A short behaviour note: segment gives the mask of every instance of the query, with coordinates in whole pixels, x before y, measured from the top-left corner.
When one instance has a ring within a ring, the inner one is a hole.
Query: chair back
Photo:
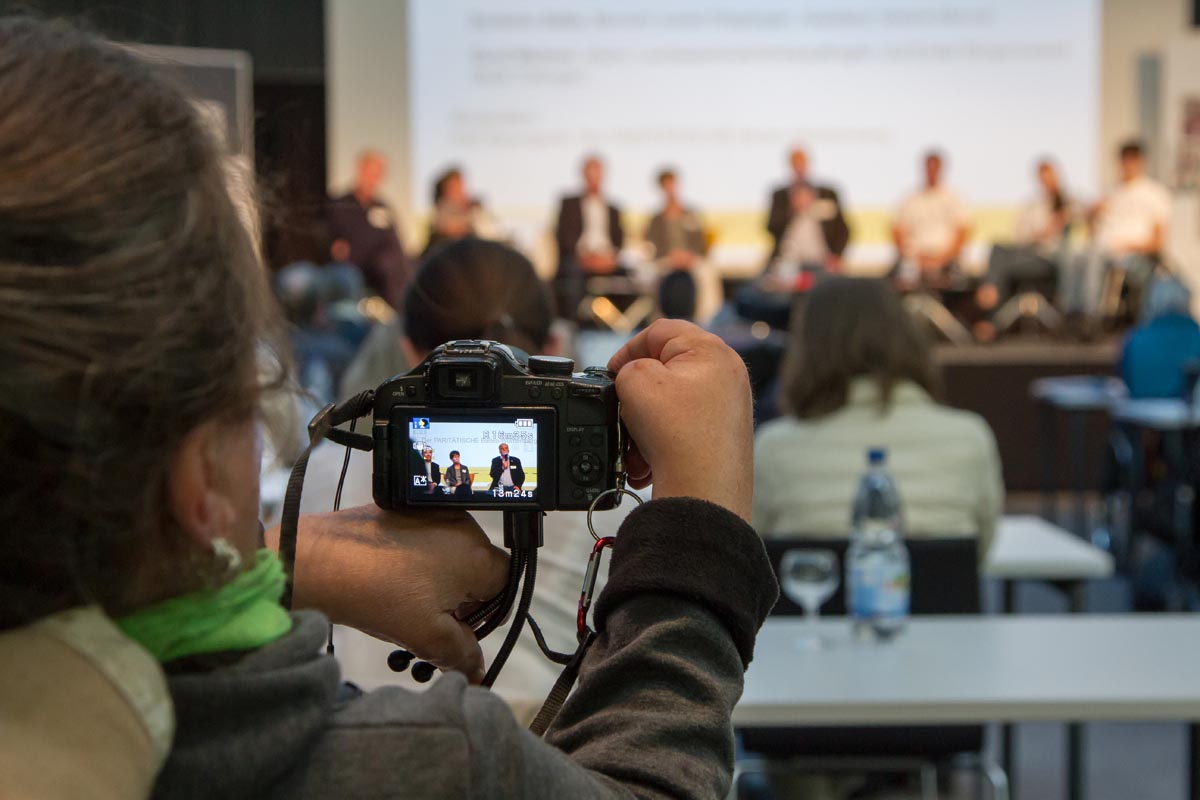
[[[944,614],[981,614],[981,601],[976,538],[964,536],[950,538],[906,538],[905,543],[910,555],[911,578],[910,612],[915,615]],[[766,550],[777,576],[784,552],[795,549],[830,550],[837,554],[842,572],[837,590],[821,608],[822,615],[845,615],[845,560],[849,542],[845,537],[805,537],[801,538],[769,538],[764,540]],[[803,609],[781,593],[779,601],[772,611],[772,615],[790,616],[803,614]]]

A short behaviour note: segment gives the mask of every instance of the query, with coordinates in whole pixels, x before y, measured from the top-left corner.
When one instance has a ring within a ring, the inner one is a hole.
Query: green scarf
[[[281,637],[291,629],[291,619],[279,602],[284,588],[285,578],[281,562],[275,553],[263,548],[257,552],[254,565],[223,586],[169,599],[156,605],[141,609],[116,621],[124,633],[142,645],[161,663],[196,654],[255,649]]]

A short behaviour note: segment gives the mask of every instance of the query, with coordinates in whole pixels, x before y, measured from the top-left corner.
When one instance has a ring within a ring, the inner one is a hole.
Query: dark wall
[[[324,0],[106,0],[0,0],[0,14],[29,13],[41,17],[65,17],[117,41],[162,45],[242,50],[249,53],[253,61],[254,88],[255,160],[264,206],[264,246],[269,263],[275,268],[299,257],[313,257],[312,224],[324,201],[326,182]]]

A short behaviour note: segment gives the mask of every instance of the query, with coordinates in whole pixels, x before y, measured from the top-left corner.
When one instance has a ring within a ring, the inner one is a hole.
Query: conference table
[[[1199,758],[1200,684],[1193,666],[1200,661],[1200,615],[1031,615],[1027,616],[917,617],[897,639],[881,643],[854,639],[845,620],[821,619],[822,636],[834,643],[822,651],[797,648],[805,622],[800,618],[771,617],[760,632],[742,697],[733,713],[736,727],[969,724],[1042,721],[1183,721],[1189,723],[1188,797],[1200,800]],[[1086,796],[1081,774],[1069,776],[1068,791],[1072,799]]]

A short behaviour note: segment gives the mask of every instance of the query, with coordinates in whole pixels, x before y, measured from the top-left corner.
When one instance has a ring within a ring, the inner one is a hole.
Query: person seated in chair
[[[705,230],[698,214],[691,208],[684,206],[678,195],[678,177],[673,169],[663,169],[658,173],[657,182],[663,193],[664,206],[650,221],[644,238],[654,249],[655,261],[663,274],[660,284],[660,306],[663,316],[670,318],[692,319],[696,316],[699,289],[696,272],[700,269],[707,250]]]
[[[923,186],[904,200],[899,209],[893,228],[893,237],[898,257],[898,261],[891,274],[902,286],[939,285],[959,269],[958,260],[968,237],[971,221],[968,207],[957,193],[942,183],[944,159],[938,151],[930,151],[923,159]]]
[[[421,452],[421,460],[415,472],[419,477],[422,473],[426,480],[425,488],[428,494],[440,493],[441,489],[440,485],[442,478],[440,466],[432,460],[433,454],[433,449],[425,445]]]
[[[1059,174],[1052,161],[1044,158],[1037,163],[1036,173],[1039,186],[1037,194],[1023,209],[1017,223],[1013,245],[994,245],[990,256],[986,280],[976,294],[981,309],[990,310],[1002,305],[1012,295],[1014,283],[1024,279],[1036,279],[1055,280],[1058,268],[1057,261],[1061,254],[1072,218],[1072,208],[1068,197],[1062,187]]]
[[[1111,273],[1121,272],[1140,285],[1147,281],[1153,268],[1161,256],[1171,211],[1171,196],[1165,187],[1145,174],[1145,152],[1140,142],[1130,141],[1121,146],[1119,153],[1121,181],[1110,193],[1089,211],[1093,234],[1093,243],[1087,252],[1072,260],[1064,275],[1062,304],[1067,312],[1094,317],[1101,309],[1106,279]]]
[[[500,233],[494,220],[484,208],[480,199],[469,194],[462,168],[452,167],[443,172],[435,181],[433,194],[434,210],[428,238],[422,256],[426,255],[436,247],[446,242],[472,237],[481,238],[498,238]]]
[[[445,485],[452,495],[459,497],[470,497],[472,493],[472,487],[474,475],[470,473],[467,467],[461,464],[461,455],[459,451],[454,450],[449,453],[453,464],[445,471]]]
[[[837,192],[831,187],[814,183],[808,172],[808,152],[798,146],[791,151],[789,158],[792,171],[791,181],[773,191],[766,229],[774,241],[768,267],[781,281],[788,283],[801,270],[808,270],[836,272],[840,269],[841,259],[850,239],[850,231],[843,214]]]
[[[562,198],[555,231],[559,259],[555,285],[559,315],[567,319],[574,319],[584,294],[586,277],[620,275],[626,273],[618,258],[624,241],[620,210],[606,198],[603,191],[604,165],[599,157],[592,155],[584,160],[582,171],[584,186],[583,193]]]
[[[941,380],[925,337],[886,280],[829,277],[812,290],[791,329],[783,364],[780,400],[786,415],[761,425],[755,438],[754,526],[765,537],[845,535],[853,498],[869,448],[884,447],[904,505],[906,533],[911,536],[977,536],[980,560],[985,556],[1002,509],[1004,493],[997,446],[989,426],[977,415],[940,405]]]
[[[1154,281],[1149,290],[1140,325],[1131,332],[1124,345],[1120,361],[1120,373],[1132,399],[1164,398],[1189,400],[1186,370],[1200,363],[1200,328],[1190,311],[1191,294],[1183,283],[1172,277]]]

